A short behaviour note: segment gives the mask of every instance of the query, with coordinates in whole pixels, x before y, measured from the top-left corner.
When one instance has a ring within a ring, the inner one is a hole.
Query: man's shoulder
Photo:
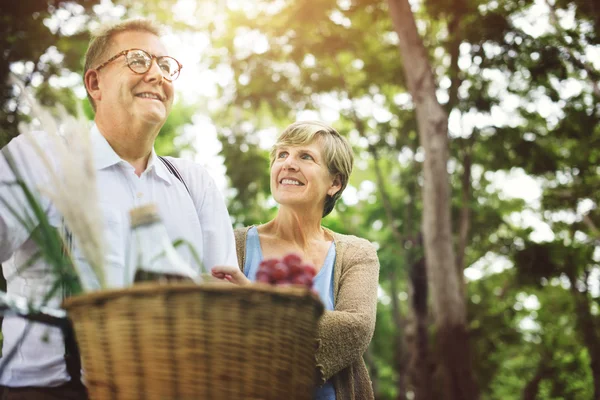
[[[173,165],[182,177],[186,183],[195,187],[199,186],[203,187],[208,186],[213,186],[213,179],[204,166],[192,160],[168,156],[164,156],[163,158]]]
[[[182,158],[178,157],[166,156],[158,156],[161,158],[165,159],[171,163],[182,173],[189,171],[207,173],[207,171],[205,167],[199,163],[192,160]]]
[[[38,145],[44,148],[49,145],[53,143],[56,138],[51,136],[50,134],[45,131],[40,130],[38,131],[32,131],[25,134],[20,134],[10,140],[8,144],[3,148],[14,149],[18,148],[21,149],[27,149],[34,150],[34,145]]]
[[[7,160],[12,159],[20,170],[30,169],[39,172],[46,172],[47,166],[44,161],[49,162],[54,168],[58,168],[58,160],[57,141],[59,138],[44,131],[33,131],[26,134],[21,134],[13,138],[5,147],[1,149],[0,157]]]

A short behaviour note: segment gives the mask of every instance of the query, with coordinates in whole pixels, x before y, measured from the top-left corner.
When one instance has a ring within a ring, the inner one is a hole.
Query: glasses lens
[[[149,70],[151,63],[151,57],[145,52],[141,50],[132,50],[127,53],[127,61],[130,68],[135,72],[140,73],[144,73]]]
[[[177,78],[180,68],[178,62],[174,58],[167,56],[158,57],[157,62],[162,71],[164,76],[168,79],[172,80]]]

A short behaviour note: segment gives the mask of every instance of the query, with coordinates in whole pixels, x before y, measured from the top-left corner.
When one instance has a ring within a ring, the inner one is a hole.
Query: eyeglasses
[[[168,56],[158,56],[152,55],[141,49],[127,49],[117,54],[94,69],[98,71],[107,65],[111,62],[124,55],[128,66],[135,74],[143,74],[149,71],[151,67],[153,59],[156,59],[158,65],[164,78],[170,82],[177,79],[183,66],[175,58]]]

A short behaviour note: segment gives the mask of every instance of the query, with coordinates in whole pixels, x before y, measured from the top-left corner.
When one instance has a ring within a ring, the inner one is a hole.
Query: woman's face
[[[279,204],[292,206],[299,205],[319,207],[322,211],[326,195],[334,195],[341,188],[340,179],[331,176],[323,156],[320,142],[316,140],[307,144],[296,146],[282,146],[277,148],[271,170],[271,192],[274,198]]]

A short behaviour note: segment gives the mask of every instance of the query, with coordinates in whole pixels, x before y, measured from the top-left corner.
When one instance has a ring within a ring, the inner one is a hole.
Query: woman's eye
[[[305,154],[302,155],[302,159],[311,160],[313,160],[313,157],[310,155],[305,153]]]
[[[278,152],[277,158],[285,158],[283,157],[287,156],[287,152],[283,152],[283,151],[279,153]]]

